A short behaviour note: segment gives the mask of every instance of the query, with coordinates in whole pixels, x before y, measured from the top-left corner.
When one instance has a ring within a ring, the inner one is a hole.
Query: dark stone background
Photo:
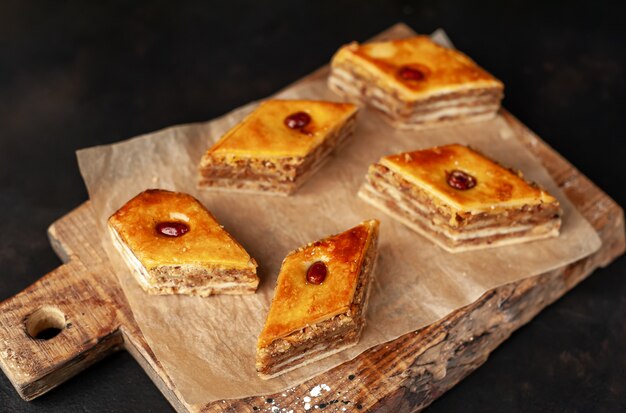
[[[506,83],[505,106],[621,204],[626,205],[624,162],[626,158],[626,36],[624,3],[495,1],[485,2],[363,2],[335,0],[300,3],[292,1],[244,1],[175,3],[162,1],[113,2],[97,5],[81,1],[49,2],[3,1],[0,5],[0,214],[3,218],[0,233],[0,300],[16,293],[61,263],[50,248],[45,231],[49,224],[87,199],[74,157],[75,149],[116,141],[178,123],[208,120],[250,101],[265,97],[327,62],[338,46],[352,40],[364,40],[401,20],[423,33],[443,26],[457,46]],[[432,405],[430,412],[609,412],[626,411],[626,261],[623,257],[608,268],[600,270],[504,343],[483,367]],[[4,375],[0,373],[0,412],[80,412],[169,411],[173,410],[128,353],[114,355],[32,403],[21,401]]]

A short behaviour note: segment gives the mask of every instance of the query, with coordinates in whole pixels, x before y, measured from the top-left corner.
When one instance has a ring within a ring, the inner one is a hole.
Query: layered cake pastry
[[[200,176],[199,187],[205,189],[217,188],[266,193],[290,194],[306,181],[323,163],[331,152],[346,141],[354,130],[357,106],[347,103],[306,100],[269,100],[260,104],[258,108],[241,122],[226,133],[202,158],[199,170]]]
[[[265,325],[258,339],[256,362],[256,368],[261,378],[268,379],[340,351],[357,343],[365,324],[365,313],[377,255],[378,221],[370,220],[342,233],[309,244],[289,253],[282,263],[274,295]]]
[[[215,218],[199,201],[187,194],[155,189],[150,189],[139,194],[129,201],[108,219],[108,229],[114,244],[144,290],[152,294],[185,294],[201,296],[216,294],[250,294],[255,292],[259,282],[256,272],[257,264],[237,241],[219,224]]]
[[[438,45],[429,36],[416,36],[407,39],[361,44],[354,42],[339,49],[332,59],[330,76],[328,82],[331,89],[350,100],[364,103],[380,111],[391,124],[401,129],[418,129],[463,121],[474,121],[488,119],[494,116],[498,110],[503,96],[503,84],[465,55],[455,50]]]
[[[450,252],[456,252],[530,241],[559,235],[562,213],[558,200],[536,185],[525,181],[520,173],[505,168],[477,152],[463,145],[453,144],[444,146],[387,156],[370,166],[364,183],[359,192],[360,197],[429,239]]]

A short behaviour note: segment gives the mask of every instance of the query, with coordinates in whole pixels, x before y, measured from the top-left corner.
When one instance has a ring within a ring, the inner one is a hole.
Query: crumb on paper
[[[329,386],[325,384],[321,384],[316,386],[310,391],[310,395],[313,397],[319,397],[322,391],[329,391],[331,390]]]
[[[512,131],[508,128],[504,128],[502,129],[501,129],[499,134],[500,134],[501,139],[506,140],[507,140],[513,137],[514,135]]]

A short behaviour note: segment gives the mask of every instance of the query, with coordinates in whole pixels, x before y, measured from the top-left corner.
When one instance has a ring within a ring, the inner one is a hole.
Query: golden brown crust
[[[329,158],[329,154],[343,146],[353,133],[356,122],[356,113],[353,113],[344,123],[327,134],[323,142],[304,157],[264,158],[258,157],[238,158],[226,153],[222,154],[210,153],[205,156],[199,170],[200,178],[197,186],[201,189],[208,189],[231,190],[243,192],[252,192],[264,194],[273,194],[288,195],[295,191],[309,179]]]
[[[325,320],[349,310],[360,275],[361,263],[372,239],[376,237],[379,223],[377,220],[369,220],[345,232],[311,243],[288,254],[284,260],[278,277],[276,289],[264,328],[259,337],[257,348],[263,348],[276,339],[286,336],[294,331]],[[306,273],[311,264],[317,261],[325,262],[329,274],[321,285],[307,284]]]
[[[189,264],[219,268],[227,268],[252,270],[256,273],[256,262],[232,236],[226,232],[213,216],[199,201],[187,194],[157,189],[150,189],[139,194],[129,201],[109,218],[108,224],[118,235],[122,242],[126,244],[145,269],[149,271],[161,266],[177,266]],[[155,230],[158,223],[172,221],[183,222],[189,226],[189,232],[179,237],[168,237],[160,234]]]
[[[361,77],[369,79],[382,89],[397,95],[404,101],[414,101],[424,99],[434,95],[467,89],[488,88],[503,89],[502,83],[461,52],[438,45],[427,36],[416,36],[410,38],[380,42],[373,42],[361,45],[355,42],[341,47],[332,60],[332,67],[342,67],[352,71]],[[399,74],[403,67],[416,68],[425,76],[422,80],[405,80]]]
[[[201,163],[201,168],[210,164],[212,155],[218,158],[235,161],[240,158],[254,158],[267,159],[293,157],[304,157],[316,148],[333,132],[341,127],[352,116],[357,112],[358,107],[352,104],[309,100],[267,100],[260,104],[258,108],[237,125],[230,130],[212,147],[206,153]],[[285,125],[285,117],[298,112],[305,112],[310,116],[311,122],[302,129],[291,129]]]
[[[555,198],[537,186],[529,184],[519,175],[503,167],[477,152],[463,145],[454,144],[382,157],[379,163],[431,195],[437,201],[455,212],[467,212],[474,213],[486,211],[491,212],[496,209],[558,202]],[[455,189],[448,184],[448,173],[458,169],[476,178],[476,186],[466,190]]]

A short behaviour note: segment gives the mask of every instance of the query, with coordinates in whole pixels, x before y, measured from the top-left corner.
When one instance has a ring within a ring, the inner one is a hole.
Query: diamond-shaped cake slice
[[[200,176],[199,187],[205,189],[216,188],[267,193],[290,194],[306,181],[323,163],[334,149],[344,143],[353,132],[358,107],[348,103],[306,100],[267,100],[241,122],[230,130],[213,146],[208,150],[202,158],[199,169]]]
[[[492,118],[499,108],[503,93],[503,84],[459,51],[441,46],[427,36],[416,36],[405,39],[361,44],[354,42],[340,48],[332,59],[329,87],[341,95],[356,101],[365,103],[381,111],[396,128],[417,129],[463,121],[473,121]]]
[[[365,323],[365,313],[377,255],[378,221],[370,219],[347,231],[307,245],[289,253],[282,263],[273,298],[265,325],[258,339],[256,365],[259,375],[265,379],[273,377],[355,345],[359,339]]]
[[[448,251],[456,252],[528,241],[559,235],[562,213],[558,200],[536,185],[526,182],[520,174],[505,168],[477,152],[463,145],[453,144],[383,157],[379,162],[370,166],[365,183],[359,192],[360,197],[436,243]]]
[[[234,238],[219,224],[215,218],[198,200],[187,194],[155,189],[151,189],[141,193],[129,201],[108,219],[108,228],[114,244],[144,290],[152,294],[185,294],[203,296],[215,294],[254,294],[259,282],[256,272],[257,263]]]

